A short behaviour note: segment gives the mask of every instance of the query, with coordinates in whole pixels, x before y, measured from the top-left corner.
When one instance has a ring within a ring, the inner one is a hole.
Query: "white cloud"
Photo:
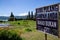
[[[11,15],[7,15],[3,14],[4,15],[0,15],[1,16],[9,16]]]
[[[21,13],[16,15],[15,13],[14,16],[25,16],[29,14],[27,13]],[[1,14],[0,16],[10,16],[10,14]]]
[[[28,15],[28,13],[20,13],[19,16],[24,16]]]

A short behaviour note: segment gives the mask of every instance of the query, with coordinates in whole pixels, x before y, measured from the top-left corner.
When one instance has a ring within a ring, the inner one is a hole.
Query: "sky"
[[[14,15],[17,16],[23,16],[27,15],[29,11],[31,11],[35,12],[35,9],[39,7],[47,6],[53,4],[60,3],[60,0],[0,0],[0,16],[10,16],[10,15],[12,11]]]

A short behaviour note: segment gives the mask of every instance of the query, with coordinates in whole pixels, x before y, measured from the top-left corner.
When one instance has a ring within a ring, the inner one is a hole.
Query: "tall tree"
[[[11,14],[8,20],[9,21],[15,21],[15,18],[12,11]]]
[[[33,11],[31,11],[31,19],[33,19]]]
[[[13,13],[12,11],[10,17],[14,17]]]
[[[36,22],[36,13],[35,11],[34,19]]]
[[[27,19],[30,19],[30,10],[28,13]]]

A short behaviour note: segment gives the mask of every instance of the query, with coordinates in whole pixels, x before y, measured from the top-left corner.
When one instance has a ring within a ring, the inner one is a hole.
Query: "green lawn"
[[[22,35],[20,36],[24,39],[22,40],[44,40],[45,36],[44,33],[41,32],[36,30],[36,21],[30,20],[22,20],[18,21],[14,21],[12,22],[13,21],[9,22],[7,23],[9,23],[14,26],[13,27],[12,30],[11,28],[12,32],[14,31],[20,35]],[[58,37],[48,34],[47,37],[48,40],[59,40]]]

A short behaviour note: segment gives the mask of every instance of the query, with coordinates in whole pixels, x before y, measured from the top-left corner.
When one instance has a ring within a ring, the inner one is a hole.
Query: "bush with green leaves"
[[[5,30],[1,30],[0,33],[0,40],[22,40],[22,39],[17,33],[13,33],[10,31]]]
[[[33,31],[29,28],[26,28],[25,31],[29,32]]]

